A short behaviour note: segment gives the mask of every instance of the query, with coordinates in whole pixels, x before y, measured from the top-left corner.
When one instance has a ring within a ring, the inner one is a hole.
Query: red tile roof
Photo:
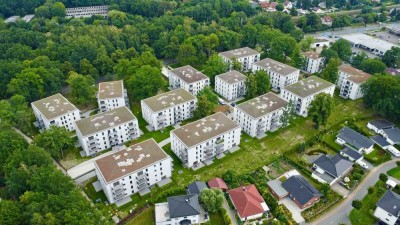
[[[208,186],[211,188],[219,188],[224,190],[228,189],[226,184],[222,178],[214,178],[208,181]]]
[[[238,213],[241,218],[245,218],[251,216],[262,213],[265,211],[261,204],[265,202],[264,201],[260,194],[255,186],[256,185],[251,184],[251,185],[230,190],[228,192],[236,209]]]

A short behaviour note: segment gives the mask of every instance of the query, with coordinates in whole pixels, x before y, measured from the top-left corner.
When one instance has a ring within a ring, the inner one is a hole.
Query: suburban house
[[[249,100],[238,105],[234,109],[234,121],[241,126],[243,131],[244,131],[252,137],[264,135],[267,131],[273,131],[279,128],[281,125],[280,117],[282,116],[283,110],[287,107],[288,103],[277,95],[271,92],[260,96]]]
[[[388,129],[394,128],[395,126],[396,125],[386,120],[382,119],[377,119],[379,120],[373,120],[368,122],[367,127],[368,128],[378,134],[384,135],[383,134],[383,130]]]
[[[31,103],[32,108],[37,121],[37,124],[40,129],[48,129],[52,126],[65,127],[69,131],[75,130],[75,126],[74,121],[81,119],[80,112],[78,108],[77,108],[64,97],[60,93],[53,95]]]
[[[323,155],[314,161],[313,166],[314,172],[312,173],[312,177],[322,183],[327,183],[330,185],[334,184],[338,179],[344,176],[352,169],[353,163],[348,160],[343,158],[338,154],[332,156],[327,155]]]
[[[321,19],[322,24],[327,25],[325,26],[331,27],[333,22],[333,21],[332,17],[331,17],[327,15],[325,17],[324,15]]]
[[[282,183],[282,187],[288,192],[290,197],[296,204],[300,209],[304,209],[309,207],[311,206],[315,203],[319,201],[322,194],[303,177],[304,176],[299,175],[290,176],[287,180]]]
[[[312,51],[307,51],[309,52],[304,52],[303,54],[305,58],[305,63],[303,69],[305,71],[311,74],[321,72],[324,64],[324,59],[318,52]]]
[[[109,6],[107,5],[102,5],[98,6],[79,7],[73,8],[66,8],[66,18],[86,18],[91,17],[97,15],[103,16],[105,19],[108,15],[109,10]]]
[[[383,135],[386,138],[387,142],[388,142],[393,145],[395,144],[399,144],[400,142],[400,129],[396,127],[393,128],[385,129],[384,128],[382,136]]]
[[[94,161],[96,175],[107,198],[110,203],[121,201],[127,197],[129,202],[130,200],[129,196],[139,192],[144,194],[150,192],[149,187],[158,183],[166,180],[171,177],[172,163],[171,157],[164,152],[152,138],[121,150],[116,151],[112,154]]]
[[[357,151],[352,148],[348,146],[344,146],[346,147],[340,151],[340,155],[341,155],[346,158],[350,161],[355,163],[361,161],[363,159],[363,155]]]
[[[192,95],[196,96],[198,92],[202,90],[204,87],[209,86],[210,82],[208,77],[199,71],[189,65],[181,67],[168,71],[169,84],[171,89],[175,89],[182,88],[187,91],[191,93]]]
[[[391,144],[385,140],[387,139],[380,135],[376,135],[369,138],[379,146],[386,150],[391,146]]]
[[[269,212],[269,208],[260,194],[257,189],[255,185],[251,184],[250,185],[236,188],[228,191],[230,199],[234,206],[241,221],[245,221],[255,219],[262,217],[264,213]]]
[[[195,181],[188,185],[187,189],[186,190],[187,194],[200,194],[200,192],[204,189],[208,189],[208,188],[205,182],[199,181]]]
[[[288,0],[284,0],[286,1],[283,3],[285,9],[292,9],[293,7],[293,5],[291,1]]]
[[[329,40],[328,40],[321,38],[315,38],[313,42],[310,46],[310,48],[320,48],[320,47],[322,48],[324,46],[329,47],[330,45],[330,44]]]
[[[79,142],[85,153],[88,156],[98,153],[114,146],[122,145],[125,142],[138,138],[140,135],[138,123],[137,119],[127,107],[123,106],[109,111],[97,114],[81,120],[75,121],[76,132]]]
[[[142,115],[145,121],[148,123],[152,130],[158,130],[163,128],[177,123],[192,117],[194,111],[196,107],[197,98],[187,91],[181,88],[179,88],[174,90],[157,95],[140,101],[141,103]]]
[[[343,127],[338,133],[336,141],[338,144],[342,145],[346,144],[351,146],[358,150],[359,153],[363,153],[368,154],[372,152],[374,143],[372,140],[366,137],[350,128],[346,127]]]
[[[210,180],[207,183],[209,188],[218,188],[225,192],[229,189],[228,188],[225,182],[222,178],[214,178]]]
[[[126,88],[125,90],[124,88],[123,81],[121,80],[119,81],[115,81],[105,82],[99,83],[97,96],[98,104],[100,112],[103,112],[107,111],[124,106],[130,107],[129,106],[129,101]]]
[[[250,70],[251,70],[253,63],[254,63],[260,60],[260,53],[248,47],[244,47],[242,48],[236,49],[219,53],[218,55],[221,56],[224,61],[228,64],[228,68],[230,68],[231,69],[235,60],[241,64],[242,66],[242,70],[246,72]]]
[[[354,100],[363,97],[361,86],[364,83],[370,78],[372,77],[371,75],[353,67],[347,64],[346,64],[339,66],[339,77],[337,81],[337,86],[340,90],[340,96],[347,99],[348,98]]]
[[[190,195],[175,196],[167,198],[167,202],[163,203],[159,203],[155,204],[155,217],[156,225],[183,225],[198,224],[202,223],[207,222],[201,213],[201,207],[199,203],[198,194],[188,194]]]
[[[279,91],[286,86],[297,82],[299,78],[300,70],[291,66],[282,63],[269,58],[265,58],[265,59],[253,64],[252,71],[255,72],[259,70],[263,70],[266,71],[269,76],[272,89]]]
[[[240,126],[230,119],[223,113],[217,113],[193,122],[171,131],[170,135],[172,151],[177,155],[185,166],[190,168],[192,167],[196,168],[206,161],[211,162],[214,157],[223,157],[223,152],[239,145],[240,143],[241,130]]]
[[[216,92],[229,101],[232,101],[239,98],[244,96],[246,92],[245,91],[246,88],[245,85],[246,76],[239,72],[235,70],[233,70],[216,76],[215,79],[215,92]]]
[[[308,114],[308,108],[312,101],[314,100],[315,96],[321,93],[325,93],[333,96],[334,91],[335,89],[335,85],[321,78],[315,76],[311,76],[311,77],[301,80],[298,82],[290,85],[283,88],[280,94],[281,98],[285,99],[287,102],[292,101],[294,105],[296,114],[306,117]]]
[[[391,225],[396,225],[400,223],[400,195],[399,195],[394,192],[390,190],[387,190],[386,192],[376,204],[376,208],[374,212],[374,216],[386,224]]]

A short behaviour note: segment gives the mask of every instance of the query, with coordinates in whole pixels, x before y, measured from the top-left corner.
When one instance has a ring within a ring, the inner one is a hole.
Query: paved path
[[[14,130],[22,136],[23,136],[23,137],[30,145],[33,141],[34,140],[23,133],[18,129],[14,127],[13,128]]]
[[[235,214],[232,209],[231,210],[226,199],[224,199],[223,206],[230,218],[232,222],[231,224],[234,225],[238,225],[235,217]]]
[[[158,143],[159,147],[161,148],[170,143],[170,138],[168,138]]]
[[[393,168],[397,166],[395,162],[400,161],[400,159],[394,159],[372,169],[368,175],[346,199],[338,205],[332,210],[320,218],[309,224],[317,225],[322,224],[327,225],[331,224],[336,225],[340,223],[351,224],[349,220],[349,214],[353,207],[351,205],[352,201],[358,199],[360,200],[364,198],[368,192],[368,188],[373,185],[378,181],[380,173],[384,173]]]

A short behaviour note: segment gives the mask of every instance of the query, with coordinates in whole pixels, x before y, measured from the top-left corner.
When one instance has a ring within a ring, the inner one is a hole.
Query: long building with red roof
[[[210,189],[211,188],[218,188],[222,190],[222,191],[226,191],[228,188],[225,182],[222,178],[214,178],[210,180],[207,183]]]

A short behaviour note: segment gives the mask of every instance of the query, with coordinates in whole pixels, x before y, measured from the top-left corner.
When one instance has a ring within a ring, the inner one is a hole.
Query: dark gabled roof
[[[167,198],[168,203],[170,218],[175,218],[189,216],[195,215],[199,215],[200,213],[200,207],[199,203],[198,196],[197,194],[189,194],[191,195],[187,195],[168,197],[168,200]]]
[[[388,137],[391,140],[396,143],[399,142],[400,142],[400,129],[396,127],[395,128],[385,129],[383,131]]]
[[[357,132],[347,127],[343,127],[339,132],[337,136],[338,137],[343,140],[347,143],[357,148],[357,149],[364,148],[370,148],[374,143],[373,141]]]
[[[376,135],[369,138],[372,140],[381,147],[385,147],[390,145],[391,144],[387,142],[385,138],[379,135]]]
[[[321,156],[316,160],[313,163],[322,169],[326,172],[335,177],[339,177],[340,176],[351,167],[352,167],[353,163],[347,160],[342,158],[339,154],[334,155],[336,156],[329,156],[323,155]]]
[[[392,123],[386,120],[381,119],[379,120],[374,120],[367,122],[370,124],[374,126],[379,129],[384,129],[393,128],[395,125]]]
[[[357,151],[353,149],[350,147],[346,146],[345,148],[341,150],[341,152],[357,161],[359,159],[363,157],[362,154],[361,154]]]
[[[310,201],[312,198],[322,196],[322,194],[306,180],[303,176],[299,175],[294,175],[296,176],[292,176],[284,182],[282,184],[283,187],[290,193],[292,197],[296,200],[302,205],[303,205]]]
[[[395,216],[395,217],[399,217],[400,215],[400,195],[397,194],[390,190],[387,190],[386,192],[377,203],[376,206],[381,208],[385,210],[387,212]]]
[[[201,190],[206,189],[208,188],[205,182],[200,181],[196,181],[188,185],[187,192],[189,194],[200,194]]]

